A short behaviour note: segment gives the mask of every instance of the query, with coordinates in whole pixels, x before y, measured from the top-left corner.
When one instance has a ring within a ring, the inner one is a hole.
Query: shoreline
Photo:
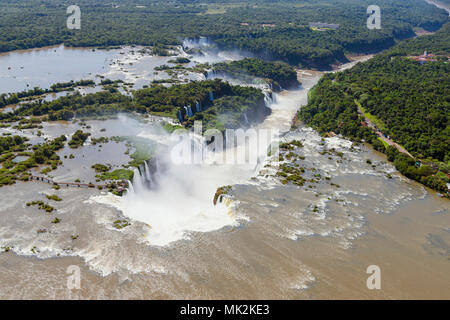
[[[430,4],[434,5],[439,8],[442,9],[446,10],[449,14],[450,16],[450,5],[447,5],[438,1],[434,0],[423,0],[426,2]]]

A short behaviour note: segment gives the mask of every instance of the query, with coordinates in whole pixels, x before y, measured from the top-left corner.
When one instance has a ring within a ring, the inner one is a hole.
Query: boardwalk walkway
[[[87,184],[86,183],[68,182],[57,182],[45,177],[39,176],[35,176],[31,175],[29,180],[39,181],[50,184],[54,185],[72,187],[80,187],[99,188],[106,188],[107,186],[108,185],[95,184],[91,183]]]

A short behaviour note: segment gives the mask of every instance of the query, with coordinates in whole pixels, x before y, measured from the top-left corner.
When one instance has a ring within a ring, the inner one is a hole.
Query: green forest
[[[8,105],[16,104],[22,101],[26,98],[31,98],[42,95],[50,93],[54,93],[64,91],[73,91],[77,87],[95,86],[95,82],[92,80],[81,80],[79,81],[71,81],[63,83],[58,83],[51,85],[49,89],[44,89],[37,87],[27,90],[10,94],[9,95],[4,93],[0,95],[0,109]],[[103,81],[100,83],[103,84]]]
[[[10,136],[0,137],[0,163],[2,166],[0,169],[0,187],[4,185],[14,184],[16,180],[27,181],[30,179],[30,169],[37,167],[40,165],[49,165],[45,170],[54,170],[62,163],[56,151],[61,150],[64,146],[66,139],[63,135],[53,140],[44,143],[31,146],[31,144],[27,143],[27,139],[16,135],[14,136]],[[17,156],[22,157],[26,157],[27,159],[16,164],[13,159]]]
[[[256,121],[261,121],[269,112],[264,103],[264,96],[261,90],[252,87],[234,86],[219,79],[214,80],[196,81],[185,84],[179,84],[168,87],[156,84],[149,87],[134,91],[132,96],[124,95],[116,90],[110,91],[108,90],[82,95],[77,91],[72,94],[60,97],[52,101],[46,101],[40,98],[35,101],[25,102],[18,108],[12,112],[0,113],[0,120],[5,124],[18,121],[22,128],[37,128],[40,121],[70,120],[75,117],[80,118],[102,118],[114,116],[120,112],[150,114],[175,118],[179,119],[185,127],[192,127],[194,120],[203,120],[204,129],[215,128],[222,130],[244,126]],[[190,107],[192,114],[187,114],[185,107]],[[40,92],[45,90],[37,88],[32,91]],[[11,96],[17,97],[16,93],[4,99],[9,100]],[[244,112],[248,115],[246,120],[243,115]],[[195,108],[198,103],[199,109]]]
[[[59,0],[38,0],[32,1],[12,0],[0,3],[0,52],[59,44],[63,43],[68,46],[86,46],[105,47],[130,44],[141,45],[158,45],[160,49],[167,45],[178,45],[183,38],[209,37],[222,47],[240,48],[270,59],[282,60],[295,65],[327,69],[333,64],[346,61],[345,54],[374,52],[393,46],[397,40],[414,36],[414,28],[420,27],[429,30],[438,30],[448,19],[447,13],[421,0],[377,0],[382,12],[382,28],[378,30],[368,30],[366,25],[367,17],[366,9],[372,2],[368,0],[336,0],[232,1],[179,0],[170,2],[151,0],[131,1],[121,1],[116,4],[106,0],[81,0],[76,2],[81,10],[81,30],[69,30],[66,26],[68,2]],[[311,22],[335,23],[340,25],[338,30],[316,31],[307,26]]]
[[[446,183],[450,181],[448,177],[450,166],[450,67],[449,61],[450,51],[450,23],[433,35],[425,36],[404,42],[385,53],[381,54],[366,62],[358,64],[349,70],[324,76],[310,94],[309,104],[299,111],[299,118],[322,133],[332,131],[357,140],[363,139],[371,143],[378,150],[386,153],[399,171],[407,176],[441,192],[447,193]],[[385,148],[376,135],[369,129],[361,124],[363,120],[356,110],[358,104],[376,120],[379,128],[413,155],[415,160],[400,152],[394,147]],[[408,56],[425,52],[440,55],[433,61],[422,63],[412,59]]]
[[[149,88],[138,90],[134,93],[134,97],[133,101],[138,109],[144,107],[146,111],[152,114],[170,116],[179,119],[185,127],[191,127],[196,120],[201,120],[203,123],[203,129],[214,128],[218,129],[222,131],[226,128],[238,128],[247,124],[243,116],[244,112],[248,115],[247,119],[251,122],[261,121],[268,114],[269,110],[264,103],[264,96],[261,90],[252,87],[238,86],[234,86],[219,79],[214,80],[196,81],[179,85],[175,85],[168,87],[161,85],[154,85]],[[184,106],[191,108],[192,115],[187,114]],[[197,102],[200,108],[199,112],[196,109]],[[178,118],[181,114],[182,119]]]

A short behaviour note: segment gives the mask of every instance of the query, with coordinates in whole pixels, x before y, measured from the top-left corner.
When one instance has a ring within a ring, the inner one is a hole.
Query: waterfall
[[[148,161],[144,161],[144,164],[138,168],[133,169],[134,174],[133,177],[132,182],[128,181],[129,186],[127,194],[132,195],[139,194],[143,191],[156,187],[156,183],[155,179],[152,175]],[[158,172],[155,172],[154,175],[157,176]]]
[[[270,105],[273,104],[278,103],[277,98],[277,93],[267,89],[263,89],[264,99],[266,106],[270,108]]]
[[[265,104],[269,107],[269,106],[273,101],[274,103],[273,99],[273,95],[270,95],[272,94],[268,92],[270,91],[264,90],[263,91]]]
[[[214,100],[214,96],[213,91],[210,91],[209,94],[210,101],[213,101]]]
[[[162,167],[160,167],[158,157],[155,157],[153,163],[154,171],[153,178],[154,182],[158,182],[161,175],[161,173]]]
[[[192,109],[190,105],[189,104],[187,108],[188,114],[188,116],[190,117],[194,116],[193,115]]]
[[[178,110],[178,114],[177,112],[178,116],[178,118],[180,122],[183,122],[183,118],[181,110]]]
[[[128,185],[127,194],[127,195],[131,195],[131,196],[135,194],[135,192],[131,181],[127,180]]]
[[[141,176],[140,172],[138,168],[135,168],[134,171],[133,182],[133,186],[135,190],[135,193],[138,193],[144,190],[145,186]]]
[[[150,169],[147,163],[147,161],[144,161],[144,165],[145,173],[146,178],[149,183],[152,184],[152,179]]]
[[[245,124],[249,124],[249,123],[246,113],[244,112],[243,114],[245,122],[247,123]]]
[[[184,106],[185,112],[186,110],[186,114],[188,117],[192,117],[193,115],[192,109],[191,106],[187,105],[189,106]]]
[[[209,42],[207,38],[203,36],[200,37],[198,42],[201,47],[204,47],[209,45]]]
[[[205,73],[205,78],[207,79],[214,78],[216,75],[216,71],[214,70],[210,70],[206,72]]]
[[[278,95],[277,93],[273,93],[272,91],[271,95],[271,99],[272,103],[278,103]]]
[[[196,102],[196,106],[195,104],[196,110],[196,112],[200,112],[201,110],[201,106],[199,102],[197,100]]]

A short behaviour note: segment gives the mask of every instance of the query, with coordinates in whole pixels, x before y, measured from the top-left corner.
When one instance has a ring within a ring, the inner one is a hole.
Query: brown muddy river
[[[34,182],[20,183],[0,189],[0,247],[10,247],[10,251],[0,253],[0,299],[331,299],[346,298],[367,299],[417,299],[448,298],[450,294],[450,203],[434,192],[398,174],[385,156],[364,145],[356,145],[338,137],[322,139],[316,132],[301,125],[298,129],[289,132],[291,120],[297,109],[307,101],[307,92],[321,77],[321,73],[302,69],[299,73],[302,89],[277,93],[269,104],[273,112],[258,128],[276,128],[284,134],[283,141],[300,140],[304,146],[299,151],[307,175],[318,174],[329,177],[334,184],[324,181],[308,186],[283,185],[270,175],[272,159],[265,159],[265,167],[233,169],[206,165],[175,167],[150,178],[158,181],[158,190],[139,191],[121,198],[95,189],[63,187],[55,192],[49,184]],[[86,182],[96,179],[91,164],[109,162],[114,168],[129,161],[125,144],[112,142],[94,146],[87,143],[77,151],[66,148],[60,153],[64,165],[49,174],[57,181],[80,179]],[[169,140],[159,129],[158,121],[141,122],[121,116],[112,120],[87,122],[94,137],[121,135],[137,136],[164,144]],[[56,194],[64,200],[53,204],[58,211],[52,214],[24,205],[29,200],[45,200],[45,194]],[[81,126],[75,123],[45,124],[43,132],[45,138],[74,133]],[[377,264],[381,271],[381,290],[369,290],[366,285],[367,267]],[[212,200],[216,188],[225,184],[233,184],[232,199],[214,208]],[[67,289],[68,266],[78,266],[81,270],[81,289]],[[114,53],[88,51],[99,61],[89,72],[101,72],[101,60]],[[124,218],[131,224],[123,229],[114,228],[113,221]],[[140,74],[152,74],[152,67],[137,68]],[[146,57],[148,66],[165,62]],[[323,153],[333,148],[344,156]],[[0,58],[1,70],[9,64]],[[57,224],[50,223],[55,216],[62,220]],[[40,140],[28,130],[28,135],[36,141]],[[72,152],[75,159],[63,159]],[[23,59],[15,65],[26,65]]]

